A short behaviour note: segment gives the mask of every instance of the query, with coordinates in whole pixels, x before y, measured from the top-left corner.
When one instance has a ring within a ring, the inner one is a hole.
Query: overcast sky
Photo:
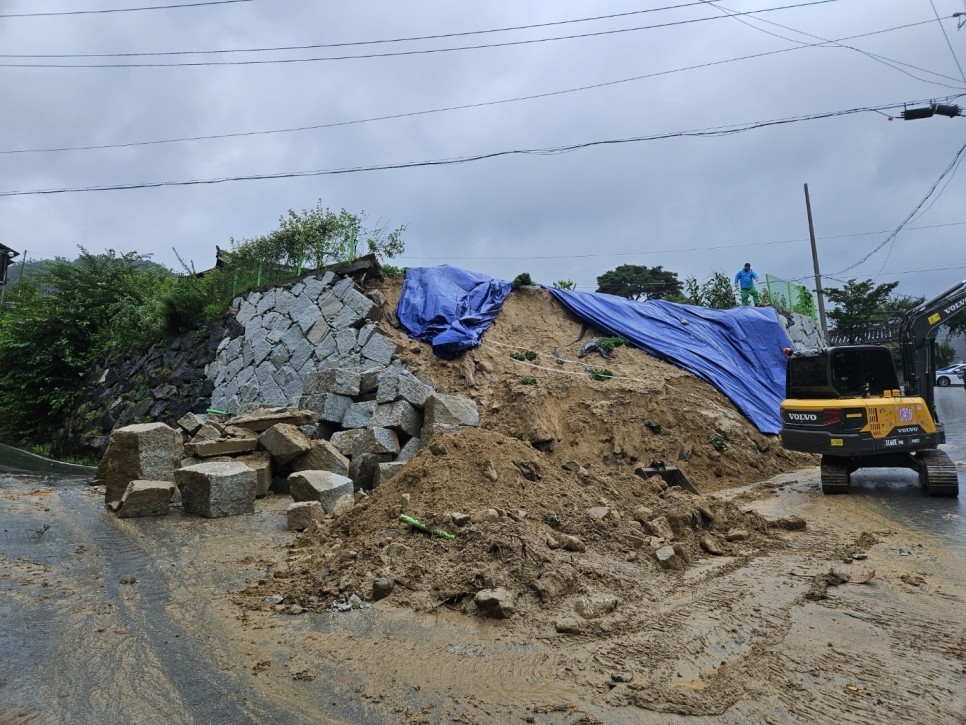
[[[718,270],[732,276],[742,263],[787,280],[812,277],[803,184],[808,183],[825,286],[853,278],[900,282],[899,294],[930,296],[966,277],[966,172],[962,171],[966,117],[901,121],[902,106],[923,107],[930,101],[966,104],[966,28],[957,29],[966,0],[737,0],[720,3],[674,0],[451,3],[287,0],[239,0],[181,8],[101,13],[80,11],[198,3],[187,0],[0,0],[0,242],[33,258],[76,257],[78,250],[150,253],[155,261],[180,270],[177,254],[200,270],[214,266],[215,246],[271,232],[284,212],[322,205],[368,215],[369,225],[408,226],[400,266],[451,264],[506,280],[526,271],[540,284],[569,279],[591,292],[599,275],[622,264],[658,265],[701,282]],[[30,192],[411,165],[413,167],[210,184],[43,194]],[[417,164],[515,151],[561,149],[568,152],[515,154],[442,165]],[[745,132],[695,137],[681,132],[748,128]],[[316,48],[259,52],[210,52],[311,45]],[[882,109],[807,120],[801,118],[865,108]],[[144,144],[163,140],[232,135],[227,138]],[[64,147],[120,146],[88,150],[37,151]],[[205,64],[176,67],[122,67],[171,63]],[[894,240],[889,236],[927,199]],[[53,64],[121,67],[22,67]]]

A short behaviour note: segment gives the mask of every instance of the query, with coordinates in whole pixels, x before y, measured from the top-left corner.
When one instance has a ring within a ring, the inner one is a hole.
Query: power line
[[[884,276],[894,276],[912,274],[931,273],[962,269],[966,269],[966,265],[959,265],[955,266],[946,266],[938,268],[929,268],[909,270],[901,270],[882,272],[872,275],[868,278],[872,279]],[[578,288],[585,288],[596,287],[596,284],[588,284],[581,282],[574,282]],[[839,279],[831,275],[822,275],[843,285],[848,281]],[[402,261],[406,259],[423,259],[418,257],[414,258],[406,256],[398,259],[398,261]],[[802,279],[812,279],[809,277],[792,279],[788,281],[799,281]],[[654,286],[658,286],[655,282]]]
[[[952,160],[943,171],[921,200],[892,233],[871,251],[856,262],[832,274],[832,276],[839,275],[851,270],[865,262],[878,251],[895,239],[905,226],[916,214],[929,199],[946,176],[954,172],[958,167],[962,156],[966,151],[966,143],[957,152]]]
[[[911,221],[915,218],[922,218],[935,203],[943,194],[954,177],[964,157],[961,151],[951,164],[951,169],[946,177],[941,189],[933,196],[928,205],[913,212],[904,223]],[[890,258],[894,245],[897,234],[893,236],[879,271],[881,273]],[[939,181],[942,181],[942,175]]]
[[[87,15],[158,10],[176,9],[229,4],[247,2],[251,2],[255,0],[207,0],[209,1],[166,5],[145,6],[139,7],[90,10],[60,11],[44,12],[0,14],[0,18],[19,18]]]
[[[820,40],[824,44],[832,45],[858,53],[900,72],[912,78],[925,82],[935,82],[919,77],[900,67],[902,66],[951,80],[955,80],[944,74],[939,73],[917,66],[863,50],[856,47],[844,44],[840,41],[832,40],[763,18],[756,18],[757,21],[811,38]],[[756,26],[750,21],[737,16],[735,11],[722,5],[717,4],[712,0],[701,0],[706,4],[720,10],[744,25],[757,31],[790,42],[810,46],[802,41]],[[937,13],[936,18],[941,27],[941,20]]]
[[[0,63],[0,67],[15,68],[130,68],[198,67],[213,66],[236,66],[301,63],[409,56],[527,45],[549,42],[615,35],[643,30],[659,29],[725,19],[720,16],[712,16],[650,25],[561,36],[465,46],[429,49],[308,58],[293,58],[217,61],[192,61],[169,63]],[[803,3],[748,11],[740,14],[750,15],[816,6],[841,1],[837,0],[811,0]]]
[[[954,49],[942,23],[940,21],[939,25],[948,46],[964,82],[966,82],[966,73],[964,73],[962,65],[961,65]],[[930,4],[938,21],[940,17],[933,1],[934,0],[930,0]]]
[[[366,172],[452,165],[517,155],[558,155],[592,147],[635,143],[685,137],[712,137],[727,136],[768,127],[829,118],[866,112],[880,112],[883,108],[864,107],[735,125],[614,139],[607,139],[541,148],[504,150],[459,157],[350,167],[344,168],[256,174],[200,179],[163,181],[33,190],[0,191],[0,197],[106,191],[113,191],[180,186],[209,185],[231,182],[339,175]],[[894,103],[885,108],[895,108]]]
[[[96,150],[224,139],[309,131],[418,116],[540,99],[597,89],[694,70],[775,55],[825,44],[824,42],[783,49],[677,68],[567,89],[523,96],[440,108],[399,113],[352,120],[278,129],[272,129],[237,132],[108,144],[19,149],[0,149],[0,155]],[[847,37],[839,40],[852,40],[930,23],[934,21],[924,21]],[[931,102],[935,99],[929,99],[906,102],[915,104]]]
[[[441,257],[435,256],[428,257],[405,254],[397,258],[396,261],[440,261],[457,262],[480,261],[506,261],[557,260],[649,255],[711,251],[719,250],[807,243],[809,238],[769,241],[684,248],[680,247],[658,250],[638,250],[623,252],[603,253],[511,256],[503,255],[492,257],[456,257],[449,255]],[[817,240],[835,240],[886,233],[890,230],[878,230],[835,235],[818,236]],[[907,227],[905,231],[915,231],[960,226],[966,226],[966,220],[954,222]],[[932,269],[914,270],[903,272],[887,272],[883,274],[902,274],[916,272],[941,271],[949,269],[966,268],[966,264],[962,267],[947,267]]]
[[[526,30],[564,25],[598,21],[685,8],[701,5],[706,0],[696,0],[692,2],[649,9],[533,24],[469,31],[362,41],[349,41],[334,43],[268,47],[151,52],[71,54],[0,54],[0,58],[67,58],[164,56],[272,52],[299,50],[315,50],[319,49],[386,44],[432,40]]]
[[[641,250],[607,253],[598,252],[583,254],[510,256],[504,255],[492,257],[456,257],[449,255],[442,257],[425,257],[404,255],[404,259],[427,261],[501,261],[506,260],[515,261],[594,258],[607,257],[642,256],[661,254],[684,253],[743,248],[808,243],[808,238],[745,243],[740,244],[732,243],[712,246],[692,247],[679,247],[657,250]],[[887,233],[888,229],[839,235],[817,237],[818,240],[834,240]],[[941,224],[907,227],[907,231],[923,230],[966,225],[966,220]]]

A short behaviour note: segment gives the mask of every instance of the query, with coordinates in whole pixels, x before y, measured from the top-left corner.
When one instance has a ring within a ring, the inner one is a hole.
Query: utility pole
[[[813,263],[820,324],[823,335],[827,345],[828,339],[827,320],[826,316],[823,291],[820,272],[817,250],[808,186],[806,182],[804,189]]]

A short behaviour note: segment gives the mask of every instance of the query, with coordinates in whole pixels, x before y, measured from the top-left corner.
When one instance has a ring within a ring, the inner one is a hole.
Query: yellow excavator
[[[787,350],[786,399],[781,403],[781,443],[785,449],[821,454],[821,483],[824,494],[848,493],[851,475],[856,469],[874,467],[902,467],[917,471],[921,485],[933,497],[957,497],[959,489],[956,467],[947,454],[937,448],[946,441],[944,427],[936,415],[934,390],[936,370],[935,336],[939,325],[966,308],[966,279],[906,313],[899,327],[899,340],[905,388],[901,387],[890,349],[877,345],[855,345],[828,347],[798,352]]]

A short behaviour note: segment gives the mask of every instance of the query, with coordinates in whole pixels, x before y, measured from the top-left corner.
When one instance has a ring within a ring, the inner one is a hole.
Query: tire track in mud
[[[687,715],[720,715],[748,695],[748,691],[762,676],[761,670],[769,663],[768,652],[781,643],[791,623],[789,610],[800,597],[802,585],[777,586],[745,566],[755,558],[748,556],[736,566],[734,561],[706,572],[693,572],[691,578],[676,584],[660,603],[644,609],[622,628],[633,633],[616,638],[593,654],[594,663],[608,670],[636,673],[633,682],[612,691],[609,700],[612,704],[633,704],[649,710]],[[756,567],[773,556],[763,556],[757,560]],[[780,571],[777,564],[766,569]],[[695,580],[701,580],[701,587],[695,586]]]
[[[925,722],[958,722],[966,710],[966,693],[962,688],[966,633],[962,618],[957,619],[955,612],[915,611],[893,606],[883,607],[880,600],[844,599],[816,604],[815,619],[821,622],[822,636],[829,639],[827,651],[818,659],[794,658],[785,652],[783,658],[802,681],[807,679],[813,699],[806,701],[783,698],[789,710],[805,722],[826,722],[831,707],[848,713],[850,720],[862,723],[877,723],[886,721]]]
[[[282,722],[290,717],[242,695],[242,685],[217,671],[202,651],[171,622],[165,610],[170,598],[166,578],[142,546],[135,542],[136,528],[127,531],[79,486],[58,486],[56,502],[45,502],[52,525],[39,542],[5,541],[2,548],[10,564],[16,560],[35,561],[50,569],[51,597],[11,606],[0,605],[5,621],[4,633],[18,633],[1,641],[5,652],[19,652],[16,676],[4,675],[6,683],[0,691],[1,700],[12,701],[4,695],[16,692],[25,713],[38,713],[39,722],[156,722],[160,716],[168,723],[233,723]],[[20,508],[15,514],[21,527],[29,514]],[[41,519],[30,517],[28,529]],[[6,519],[6,507],[0,513]]]

